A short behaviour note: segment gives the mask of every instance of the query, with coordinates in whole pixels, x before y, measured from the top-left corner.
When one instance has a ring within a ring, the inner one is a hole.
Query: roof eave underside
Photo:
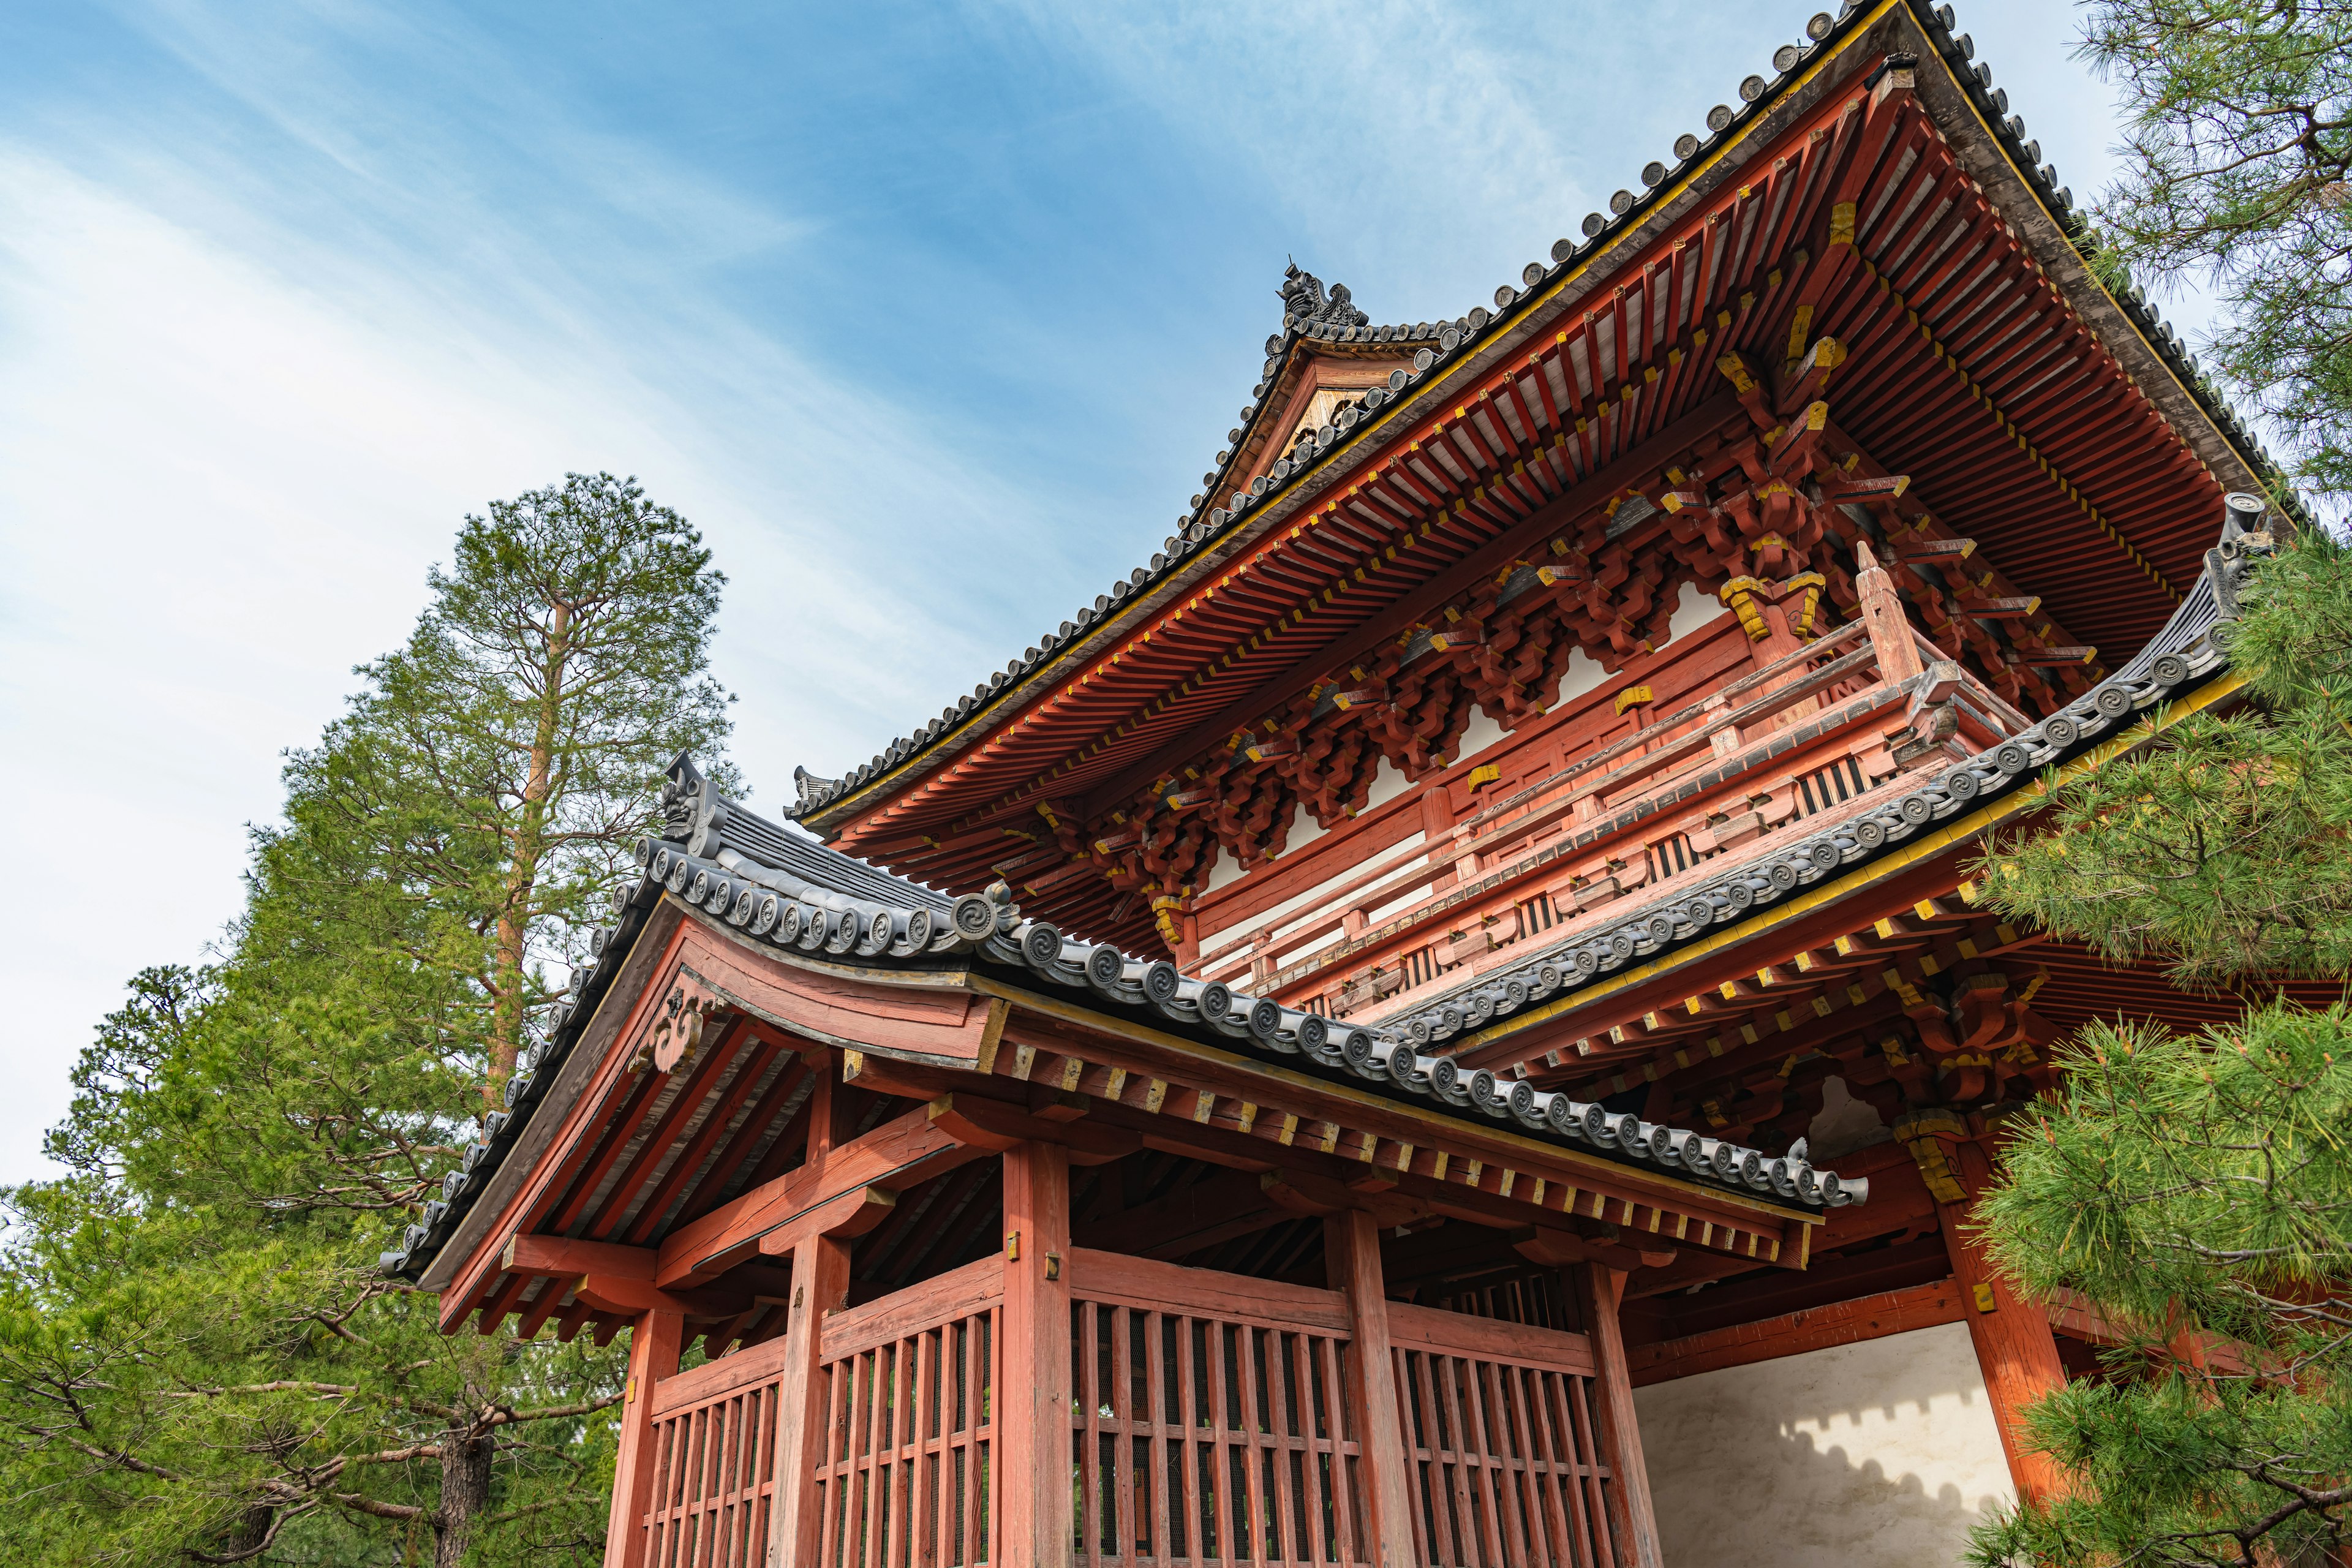
[[[2153,333],[2091,274],[2068,235],[2080,223],[2053,206],[2002,131],[1974,103],[1945,52],[1949,36],[1932,38],[1911,0],[1885,0],[1847,17],[1807,60],[1777,82],[1725,132],[1517,300],[1459,352],[1447,356],[1308,468],[1231,521],[1078,636],[1052,649],[930,741],[807,813],[803,823],[829,837],[991,737],[1031,705],[1135,637],[1141,627],[1390,453],[1396,440],[1622,278],[1669,231],[1745,173],[1795,123],[1894,54],[1915,54],[1917,100],[2065,300],[2224,489],[2263,490],[2258,461],[2220,423],[2227,409],[2196,385],[2179,351]],[[1255,423],[1273,416],[1280,384],[1323,344],[1295,338],[1255,413]],[[1263,434],[1254,425],[1240,446],[1246,448]]]

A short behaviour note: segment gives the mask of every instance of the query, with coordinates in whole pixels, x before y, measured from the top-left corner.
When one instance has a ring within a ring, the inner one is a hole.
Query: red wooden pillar
[[[823,1459],[827,1414],[822,1356],[824,1319],[846,1304],[850,1280],[850,1242],[844,1238],[819,1235],[799,1243],[792,1254],[791,1299],[786,1325],[786,1354],[777,1397],[776,1468],[767,1568],[797,1568],[816,1562],[821,1512],[814,1473]],[[820,1047],[803,1053],[814,1079],[808,1111],[805,1171],[821,1173],[832,1149],[848,1139],[845,1121],[854,1097],[842,1092],[835,1053]]]
[[[1373,1568],[1411,1568],[1412,1557],[1412,1491],[1389,1336],[1387,1306],[1377,1226],[1371,1215],[1359,1210],[1341,1210],[1324,1218],[1328,1284],[1347,1296],[1354,1352],[1349,1390],[1367,1506],[1365,1556]]]
[[[684,1316],[674,1311],[650,1310],[639,1315],[631,1326],[629,1356],[604,1561],[607,1568],[638,1568],[645,1557],[644,1518],[650,1509],[658,1456],[654,1452],[652,1412],[656,1384],[677,1372],[682,1344]]]
[[[820,1513],[814,1470],[824,1458],[827,1409],[821,1355],[824,1318],[845,1305],[850,1279],[850,1245],[845,1239],[819,1236],[800,1243],[793,1254],[791,1302],[786,1327],[786,1358],[779,1384],[774,1500],[771,1524],[769,1568],[793,1568],[816,1563]]]
[[[1074,1531],[1073,1449],[1069,1289],[1064,1265],[1069,1250],[1069,1151],[1058,1145],[1024,1142],[1003,1154],[1004,1281],[993,1452],[996,1486],[994,1568],[1057,1568],[1072,1557]]]
[[[1570,1269],[1570,1282],[1578,1298],[1596,1363],[1593,1389],[1601,1430],[1600,1436],[1615,1483],[1610,1490],[1612,1531],[1621,1568],[1662,1568],[1662,1555],[1619,1317],[1625,1271],[1587,1262]]]
[[[2065,1475],[2049,1456],[2027,1448],[2021,1436],[2022,1408],[2066,1382],[2066,1374],[2045,1310],[2019,1297],[2008,1278],[1996,1268],[1971,1227],[1970,1213],[1978,1198],[1993,1184],[1991,1163],[1979,1142],[1962,1141],[1947,1144],[1948,1162],[1964,1195],[1958,1201],[1938,1204],[1939,1224],[1961,1296],[1966,1319],[2012,1478],[2021,1500],[2048,1500],[2066,1493]]]

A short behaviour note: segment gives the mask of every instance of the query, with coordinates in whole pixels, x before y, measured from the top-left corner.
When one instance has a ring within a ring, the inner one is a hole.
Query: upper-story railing
[[[1644,887],[1669,890],[1705,861],[1798,820],[1847,809],[1888,779],[2008,738],[2032,721],[1907,626],[1908,648],[1885,648],[1859,618],[1780,658],[1720,683],[1672,711],[1461,817],[1435,842],[1418,836],[1351,867],[1354,836],[1283,858],[1285,879],[1316,888],[1317,897],[1276,909],[1214,939],[1202,955],[1197,972],[1332,1016],[1372,1018],[1490,966],[1516,961],[1515,945]],[[1204,921],[1252,885],[1245,880],[1203,908]],[[1675,663],[1662,660],[1648,678],[1662,684]],[[1706,644],[1695,638],[1682,658],[1700,658]]]

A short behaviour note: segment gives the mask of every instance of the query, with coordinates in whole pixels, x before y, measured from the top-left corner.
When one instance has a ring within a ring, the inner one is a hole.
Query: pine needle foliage
[[[2352,491],[2352,6],[2342,0],[2091,0],[2082,55],[2124,90],[2125,130],[2120,174],[2094,204],[2090,218],[2103,247],[2096,260],[2117,289],[2136,275],[2161,288],[2189,279],[2211,285],[2224,310],[2201,345],[2224,381],[2265,416],[2295,457],[2299,479],[2327,493]]]
[[[603,916],[631,837],[651,827],[662,768],[680,748],[709,749],[725,736],[727,698],[705,669],[721,582],[698,535],[628,480],[577,475],[467,520],[407,643],[359,671],[364,687],[316,747],[289,753],[284,820],[255,833],[244,912],[213,966],[144,970],[78,1066],[74,1105],[48,1144],[69,1175],[11,1191],[0,1280],[0,1534],[8,1562],[33,1564],[532,1564],[583,1568],[602,1559],[623,1361],[618,1347],[438,1329],[438,1300],[377,1268],[474,1139],[561,961]]]
[[[2059,1085],[2017,1121],[2003,1149],[2004,1179],[1977,1214],[1993,1254],[2030,1295],[2079,1292],[2124,1336],[2103,1353],[2105,1376],[2073,1382],[2031,1408],[2027,1435],[2069,1473],[2071,1495],[2023,1506],[1979,1529],[1972,1555],[1981,1564],[2301,1565],[2344,1561],[2352,1500],[2352,1010],[2295,1006],[2281,991],[2289,977],[2343,983],[2352,939],[2352,552],[2308,532],[2259,569],[2231,647],[2251,699],[2231,716],[2189,715],[2122,759],[2052,791],[2048,821],[2032,836],[1996,844],[1982,868],[1993,905],[2120,961],[2162,958],[2179,983],[2243,1001],[2238,1022],[2185,1036],[2130,1016],[2090,1027],[2059,1051]]]
[[[2118,963],[2160,955],[2184,985],[2257,984],[2264,975],[2337,977],[2352,968],[2352,554],[2327,535],[2308,530],[2255,575],[2231,656],[2256,700],[2226,718],[2198,714],[2143,738],[2138,748],[2056,792],[2046,826],[2000,846],[1992,885],[2002,908],[2076,937]]]

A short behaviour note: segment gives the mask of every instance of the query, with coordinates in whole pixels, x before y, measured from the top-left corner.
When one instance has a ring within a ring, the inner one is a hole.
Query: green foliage
[[[527,1008],[550,994],[541,965],[565,952],[623,873],[625,841],[647,826],[662,769],[677,750],[721,739],[728,699],[704,672],[720,579],[685,522],[621,480],[578,477],[468,519],[404,647],[361,670],[367,686],[316,748],[289,755],[284,823],[256,833],[245,910],[216,967],[147,969],[81,1058],[72,1109],[47,1145],[69,1175],[13,1191],[0,1307],[0,1524],[20,1563],[588,1563],[601,1560],[621,1364],[614,1349],[438,1331],[437,1301],[375,1268],[469,1142],[487,1092],[528,1040]]]
[[[2089,0],[2084,55],[2125,89],[2124,169],[2092,213],[2112,286],[2134,273],[2159,285],[2186,278],[2210,281],[2226,310],[2205,345],[2221,374],[2268,417],[2298,458],[2303,479],[2339,494],[2352,479],[2352,5],[2329,0]]]
[[[2004,909],[2076,936],[2118,963],[2160,953],[2181,983],[2202,986],[2246,974],[2341,975],[2352,961],[2352,555],[2335,541],[2309,530],[2255,576],[2232,654],[2258,702],[2230,718],[2192,715],[2056,794],[2047,826],[2000,846],[1994,888]]]
[[[2032,1407],[2029,1435],[2071,1473],[2073,1495],[2018,1510],[1978,1532],[1976,1562],[2068,1564],[2314,1563],[2346,1545],[2352,1435],[2352,1011],[2301,1009],[2277,995],[2278,981],[2297,974],[2341,981],[2352,949],[2352,553],[2325,537],[2303,537],[2258,570],[2232,648],[2253,700],[2228,718],[2190,715],[2123,758],[2056,789],[2038,836],[1996,845],[1985,867],[1993,904],[2122,960],[2162,954],[2181,984],[2230,988],[2247,1001],[2241,1022],[2192,1037],[2126,1022],[2092,1027],[2060,1052],[2060,1081],[2004,1147],[2005,1180],[1979,1213],[1992,1251],[2030,1293],[2080,1291],[2128,1336],[2106,1354],[2107,1376],[2073,1384]]]
[[[2188,1038],[2143,1028],[2096,1026],[2062,1055],[2063,1085],[2005,1151],[2007,1179],[1982,1211],[1996,1257],[2029,1292],[2080,1290],[2133,1336],[2108,1354],[2113,1381],[2075,1383],[2032,1408],[2029,1436],[2074,1474],[2082,1491],[2045,1509],[2022,1510],[1980,1539],[1979,1562],[2252,1563],[2257,1541],[2289,1563],[2341,1542],[2352,1440],[2352,1305],[2344,1293],[2352,1261],[2352,1015],[2273,1007],[2253,1011],[2241,1027]],[[2234,1343],[2208,1368],[2177,1363],[2166,1343],[2190,1327]]]
[[[369,684],[316,751],[295,753],[288,771],[289,827],[308,841],[270,875],[306,892],[300,906],[373,904],[373,916],[390,921],[400,900],[429,903],[443,919],[425,931],[403,931],[410,962],[444,972],[487,1016],[489,1079],[503,1079],[524,1041],[524,1016],[546,997],[531,969],[566,929],[583,924],[621,874],[630,842],[651,826],[655,781],[679,750],[713,750],[728,732],[728,696],[707,674],[709,643],[723,581],[698,534],[675,511],[648,502],[634,480],[575,475],[465,520],[450,570],[430,574],[434,598],[404,647],[359,669]]]

